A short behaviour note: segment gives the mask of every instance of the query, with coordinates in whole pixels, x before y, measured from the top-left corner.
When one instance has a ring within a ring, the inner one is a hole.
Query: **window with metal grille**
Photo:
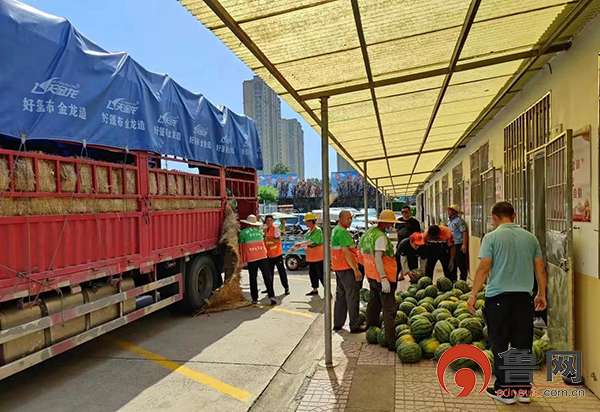
[[[470,196],[471,204],[471,224],[473,236],[482,237],[485,232],[484,221],[484,213],[482,176],[482,172],[488,171],[488,157],[489,147],[487,143],[483,145],[470,156],[470,168],[471,190]]]
[[[527,167],[526,152],[541,146],[547,142],[550,134],[550,92],[537,102],[504,128],[504,163],[505,167],[504,178],[504,196],[507,201],[511,202],[516,212],[516,223],[526,226],[528,217],[526,169]]]
[[[463,167],[462,162],[455,166],[452,170],[452,204],[458,205],[462,211],[464,209],[464,204],[463,206],[464,198],[464,188],[463,171]]]
[[[496,189],[495,174],[496,170],[492,167],[485,171],[481,175],[482,194],[483,206],[483,218],[484,220],[482,225],[483,233],[488,233],[491,229],[491,210],[496,201]]]
[[[442,200],[441,221],[445,221],[446,220],[446,216],[445,216],[447,209],[449,205],[449,184],[448,182],[449,178],[448,174],[447,174],[442,177],[441,182]]]

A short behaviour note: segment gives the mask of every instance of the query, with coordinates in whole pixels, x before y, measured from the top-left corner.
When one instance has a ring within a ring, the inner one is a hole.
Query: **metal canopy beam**
[[[545,51],[541,54],[541,48],[537,48],[527,51],[514,53],[467,63],[457,64],[453,72],[460,72],[489,66],[499,64],[530,58],[542,54],[551,54],[567,50],[571,47],[571,41],[564,41],[552,45]],[[448,75],[448,67],[434,69],[421,72],[374,81],[371,85],[375,88],[387,86],[444,75]],[[370,89],[370,83],[361,83],[358,84],[310,93],[300,95],[301,99],[306,100],[318,99],[323,96],[332,96]]]
[[[361,19],[360,12],[357,0],[351,0],[353,14],[362,55],[366,73],[369,85],[370,93],[375,115],[381,143],[387,166],[388,172],[391,176],[391,169],[389,159],[387,155],[387,151],[382,124],[379,108],[375,91],[373,84],[373,78],[370,61],[369,57]],[[367,180],[367,164],[365,161],[364,167],[365,183]],[[367,214],[366,205],[366,193],[365,196],[365,214]],[[367,223],[368,219],[365,219],[365,231],[367,228]],[[364,186],[366,189],[366,184]]]
[[[531,57],[521,68],[511,79],[502,90],[482,112],[465,132],[457,142],[457,145],[464,145],[465,140],[476,130],[483,121],[500,103],[511,91],[523,77],[541,57],[547,54],[553,47],[555,42],[561,35],[592,2],[592,0],[581,0],[576,4],[562,21],[556,29],[537,50],[537,54]],[[441,168],[456,152],[456,148],[449,152],[439,164],[437,168]]]
[[[444,80],[436,101],[420,147],[418,155],[411,172],[414,173],[434,122],[448,87],[464,45],[466,41],[475,18],[481,1],[479,0],[472,0],[467,13],[458,39],[456,44],[448,67],[448,71],[444,78]],[[409,185],[412,179],[412,175],[409,179],[407,186]]]
[[[359,159],[355,161],[359,162],[367,162],[378,161],[387,159],[391,159],[412,156],[422,154],[432,153],[451,150],[455,147],[453,145],[452,147],[448,147],[436,149],[432,149],[423,151],[419,151],[404,153],[402,154],[392,155],[385,157],[384,156],[364,159]],[[393,175],[387,176],[378,176],[378,178],[385,178]],[[409,176],[415,173],[410,173]],[[462,147],[466,147],[464,144]]]
[[[321,128],[321,120],[310,107],[307,103],[303,101],[298,93],[281,73],[247,34],[235,20],[220,3],[218,0],[204,0],[204,2],[224,24],[261,63],[269,72],[286,90],[298,103],[315,122]],[[337,145],[340,151],[342,151],[351,161],[355,163],[358,169],[361,169],[358,164],[344,147],[339,142],[332,133],[328,132],[329,139]]]

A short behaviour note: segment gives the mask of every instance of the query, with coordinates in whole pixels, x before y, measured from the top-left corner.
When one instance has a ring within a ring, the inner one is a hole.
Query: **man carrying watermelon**
[[[397,276],[397,267],[394,248],[387,235],[388,231],[392,229],[397,222],[393,210],[386,209],[381,212],[377,221],[377,226],[370,229],[363,235],[360,241],[360,249],[363,259],[365,274],[368,279],[371,292],[367,308],[367,327],[380,326],[380,314],[383,308],[383,318],[386,344],[390,351],[395,351],[395,322],[396,308],[395,295]]]
[[[540,246],[535,236],[514,223],[515,213],[513,206],[507,202],[497,202],[492,209],[492,222],[496,229],[484,237],[480,249],[480,260],[468,304],[469,311],[474,314],[477,296],[487,279],[485,305],[483,311],[488,329],[488,337],[494,357],[494,373],[496,377],[494,387],[486,389],[489,396],[505,404],[512,404],[516,402],[530,403],[531,382],[515,381],[511,377],[510,372],[504,362],[504,356],[509,348],[530,352],[533,340],[533,324],[534,310],[542,310],[546,308],[546,286],[547,276]],[[537,294],[533,300],[534,274],[538,284]]]

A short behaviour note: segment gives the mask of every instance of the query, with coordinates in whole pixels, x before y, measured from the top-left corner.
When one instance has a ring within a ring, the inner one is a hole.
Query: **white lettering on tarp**
[[[115,114],[104,112],[103,111],[101,115],[102,119],[102,123],[110,126],[130,130],[145,130],[145,122],[142,120],[140,120],[119,116]],[[81,117],[81,110],[80,115]]]
[[[56,106],[54,100],[50,99],[46,100],[40,99],[33,99],[24,97],[22,101],[22,111],[26,111],[32,113],[42,113],[55,114],[63,116],[69,116],[83,120],[87,120],[87,111],[85,106],[80,106],[73,104],[68,105],[61,101],[60,100]]]
[[[33,112],[34,110],[34,100],[32,99],[27,98],[23,98],[23,109],[21,110],[26,111]]]
[[[134,103],[130,102],[123,98],[116,98],[112,100],[108,100],[107,104],[106,109],[120,112],[124,114],[129,114],[134,115],[137,111],[139,106],[138,102]]]
[[[179,141],[181,141],[181,133],[176,128],[178,120],[178,117],[174,115],[169,112],[164,112],[159,116],[157,120],[157,124],[153,128],[154,134],[158,136]]]
[[[169,127],[175,128],[177,126],[178,118],[178,117],[173,115],[169,112],[164,112],[166,113],[161,114],[158,119],[157,122],[159,125],[163,125]]]
[[[35,83],[30,93],[42,95],[48,93],[54,94],[58,96],[67,97],[74,99],[78,97],[79,93],[80,86],[60,81],[60,77],[54,77],[40,83],[36,82]]]
[[[213,142],[206,138],[208,135],[208,130],[201,124],[199,124],[194,127],[193,131],[193,135],[189,137],[189,143],[200,147],[200,148],[213,150]]]

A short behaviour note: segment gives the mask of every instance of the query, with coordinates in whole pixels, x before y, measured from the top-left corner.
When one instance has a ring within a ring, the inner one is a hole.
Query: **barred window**
[[[487,142],[470,156],[471,200],[471,224],[473,236],[482,237],[485,232],[484,224],[483,199],[482,173],[488,170],[488,157],[489,147]]]
[[[534,149],[543,145],[548,141],[550,134],[550,94],[548,93],[537,102],[504,128],[504,163],[505,167],[504,180],[504,196],[506,200],[512,203],[516,213],[516,223],[527,226],[528,218],[526,170],[527,166],[526,152]]]
[[[463,171],[463,167],[462,162],[455,166],[452,170],[452,203],[458,205],[462,211],[464,209],[464,188]]]

